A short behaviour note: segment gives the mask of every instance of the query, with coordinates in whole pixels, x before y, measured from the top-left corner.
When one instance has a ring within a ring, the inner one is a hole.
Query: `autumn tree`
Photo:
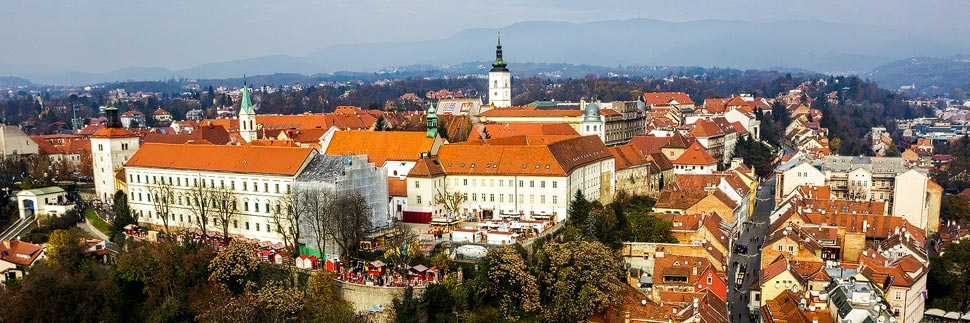
[[[93,158],[90,149],[82,149],[78,151],[79,157],[79,163],[77,167],[77,170],[80,176],[84,178],[93,178]]]
[[[147,189],[151,197],[151,201],[153,205],[156,216],[162,219],[163,226],[166,233],[170,232],[169,224],[171,213],[171,206],[175,197],[171,182],[170,181],[166,183],[163,177],[161,182],[156,182],[147,185]]]
[[[304,317],[301,318],[308,322],[341,322],[348,323],[361,321],[354,314],[352,303],[344,300],[341,296],[339,287],[336,282],[334,273],[326,270],[318,270],[313,273],[307,286],[306,291]]]
[[[157,243],[145,244],[119,256],[112,269],[113,274],[129,295],[143,305],[139,316],[159,321],[180,322],[190,321],[194,315],[188,309],[188,297],[200,298],[212,294],[211,287],[208,283],[210,262],[215,256],[214,250],[207,245],[192,243],[177,243],[171,240],[167,240]]]
[[[549,243],[544,245],[541,251],[536,254],[537,265],[534,269],[538,276],[542,292],[541,297],[542,306],[541,315],[546,322],[574,322],[586,320],[592,314],[602,312],[618,303],[618,296],[622,284],[617,277],[621,274],[620,262],[609,248],[601,243],[593,241],[574,241],[565,243]]]
[[[234,240],[214,258],[209,264],[208,268],[210,272],[209,280],[218,284],[232,294],[238,294],[242,292],[249,282],[253,281],[259,265],[259,260],[256,256],[256,250],[254,246],[246,243]]]
[[[539,285],[536,277],[529,269],[526,263],[524,254],[513,245],[509,245],[499,248],[490,249],[486,255],[479,264],[481,274],[477,277],[479,286],[487,299],[493,300],[498,306],[504,317],[510,321],[514,321],[527,312],[539,310]]]
[[[75,268],[80,264],[80,243],[81,236],[76,232],[68,230],[55,230],[50,235],[46,248],[47,261],[50,267],[55,269],[68,270]]]

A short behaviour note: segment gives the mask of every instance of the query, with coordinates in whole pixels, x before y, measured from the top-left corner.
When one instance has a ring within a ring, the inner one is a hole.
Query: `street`
[[[748,304],[750,303],[750,296],[748,292],[748,287],[760,278],[760,255],[759,244],[763,243],[763,239],[767,234],[769,217],[773,209],[775,177],[772,175],[768,180],[761,184],[760,190],[757,191],[755,208],[750,220],[741,225],[745,225],[743,233],[735,243],[747,246],[747,251],[744,255],[732,252],[729,258],[728,278],[728,304],[731,322],[755,322],[749,314]],[[744,271],[738,274],[738,268]]]

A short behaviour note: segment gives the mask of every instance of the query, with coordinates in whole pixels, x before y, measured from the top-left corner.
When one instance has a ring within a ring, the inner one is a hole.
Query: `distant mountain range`
[[[779,21],[766,23],[714,20],[672,22],[644,19],[581,23],[537,21],[517,23],[501,29],[506,60],[515,74],[515,65],[527,62],[585,64],[596,66],[645,65],[658,66],[715,66],[745,69],[782,67],[840,74],[862,74],[888,63],[909,57],[942,57],[960,53],[970,53],[970,43],[954,43],[912,31],[862,25],[813,21]],[[184,70],[172,71],[157,67],[133,67],[105,73],[79,73],[55,67],[0,65],[0,75],[19,76],[41,84],[82,84],[122,80],[156,80],[177,77],[214,79],[273,73],[294,73],[306,75],[339,71],[372,71],[416,64],[443,66],[472,61],[489,61],[494,55],[496,29],[469,29],[440,40],[408,42],[359,44],[331,46],[302,57],[280,55],[204,64]]]
[[[893,89],[906,85],[915,85],[916,89],[924,89],[930,86],[939,86],[944,93],[955,87],[960,87],[966,90],[970,89],[970,56],[958,56],[949,58],[915,57],[892,62],[878,67],[863,76],[877,82],[881,87]]]

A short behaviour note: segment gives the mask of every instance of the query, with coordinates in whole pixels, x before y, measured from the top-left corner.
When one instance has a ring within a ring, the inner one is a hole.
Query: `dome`
[[[600,110],[599,106],[595,103],[588,103],[585,107],[584,111],[584,115],[583,122],[600,122]]]

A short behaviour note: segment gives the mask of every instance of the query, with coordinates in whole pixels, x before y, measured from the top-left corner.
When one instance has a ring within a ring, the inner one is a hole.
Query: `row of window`
[[[179,195],[172,199],[173,205],[184,206],[199,206],[199,201],[186,196]],[[131,201],[146,202],[152,202],[153,194],[144,194],[140,192],[131,192]],[[263,203],[262,212],[270,213],[273,209],[270,202]],[[250,212],[250,202],[247,198],[243,198],[243,211]],[[258,200],[252,202],[253,212],[261,212],[260,204]],[[233,210],[238,210],[237,202],[235,199],[230,202]],[[209,201],[209,205],[213,207],[217,206],[217,201],[213,199]],[[281,210],[281,204],[275,204],[275,210],[278,214]]]
[[[199,221],[199,217],[197,216],[183,214],[179,214],[176,220],[176,214],[170,214],[170,221],[176,221],[180,223],[185,223],[187,222],[193,225]],[[161,221],[161,217],[157,214],[153,215],[151,210],[148,211],[148,215],[146,217],[144,210],[139,210],[135,212],[137,217],[147,219],[147,220],[154,219]],[[256,231],[264,231],[260,228],[265,228],[265,232],[273,232],[273,225],[268,223],[262,226],[260,222],[253,223]],[[213,217],[210,222],[213,227],[222,230],[218,228],[219,222],[218,218]],[[232,229],[239,229],[239,220],[232,220]],[[251,223],[248,221],[243,222],[245,230],[250,231],[251,229]],[[276,226],[276,232],[281,234],[279,226]]]
[[[165,184],[179,187],[183,187],[183,178],[179,177],[167,177],[167,183],[165,176],[152,176],[144,175],[144,184]],[[216,187],[216,183],[215,179],[211,179],[207,182],[206,180],[200,180],[196,178],[184,178],[184,186],[190,186],[195,187],[201,185],[203,187]],[[143,175],[129,174],[129,182],[136,183],[142,183]],[[262,192],[266,193],[270,193],[270,183],[263,182]],[[249,191],[250,187],[249,182],[241,181],[242,191]],[[258,182],[252,182],[252,192],[260,192],[260,187]],[[275,182],[273,192],[277,194],[281,193],[281,185]],[[229,189],[236,190],[236,181],[230,179],[229,184]],[[219,188],[226,189],[226,180],[219,180]],[[290,192],[290,186],[286,184],[285,189],[286,194]]]
[[[506,199],[510,203],[514,203],[517,201],[513,199],[513,194],[490,194],[482,193],[478,194],[474,193],[463,193],[465,202],[496,202],[496,195],[498,198],[498,203],[506,203]],[[551,199],[552,205],[558,205],[559,203],[558,196],[552,194]],[[546,204],[547,200],[546,195],[539,195],[539,204]],[[423,202],[422,195],[416,195],[416,203],[420,206]],[[530,194],[528,204],[535,204],[535,195]],[[518,199],[519,203],[525,203],[524,194],[518,194]]]
[[[461,179],[461,186],[467,186],[496,187],[496,180],[499,187],[514,187],[514,180],[490,179],[487,181],[484,179],[479,180],[474,178],[469,181],[469,179]],[[539,188],[546,188],[546,180],[528,180],[528,188],[535,188],[537,183]],[[518,187],[525,188],[526,181],[524,180],[518,180]],[[550,181],[551,188],[558,188],[558,181]],[[420,181],[415,180],[415,188],[420,188]],[[459,185],[459,179],[455,178],[453,182],[454,185]]]

